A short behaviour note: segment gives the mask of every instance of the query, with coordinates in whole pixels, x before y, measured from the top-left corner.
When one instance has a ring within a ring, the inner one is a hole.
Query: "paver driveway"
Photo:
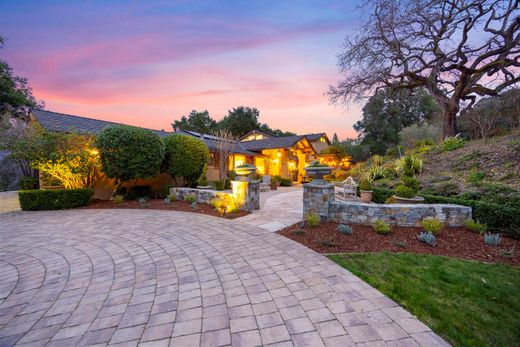
[[[203,215],[147,210],[70,210],[41,212],[19,212],[0,214],[1,241],[0,246],[0,345],[62,346],[87,345],[219,346],[224,345],[251,346],[275,344],[281,346],[346,346],[368,342],[372,345],[407,346],[445,344],[442,340],[404,310],[362,281],[322,256],[292,241],[264,229]]]

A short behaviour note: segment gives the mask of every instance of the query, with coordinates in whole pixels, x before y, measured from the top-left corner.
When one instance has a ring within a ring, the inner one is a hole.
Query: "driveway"
[[[236,222],[197,214],[148,210],[67,210],[40,212],[16,212],[0,214],[0,346],[22,345],[39,346],[109,345],[132,346],[252,346],[265,345],[288,346],[418,346],[446,345],[444,341],[395,303],[361,280],[314,251],[268,230]]]

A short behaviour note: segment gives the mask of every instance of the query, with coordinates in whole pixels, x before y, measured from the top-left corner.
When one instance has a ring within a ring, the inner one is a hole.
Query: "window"
[[[215,154],[211,152],[210,152],[208,156],[207,166],[210,167],[212,166],[215,167]]]
[[[320,142],[325,143],[326,141],[327,140],[323,137],[320,137]]]

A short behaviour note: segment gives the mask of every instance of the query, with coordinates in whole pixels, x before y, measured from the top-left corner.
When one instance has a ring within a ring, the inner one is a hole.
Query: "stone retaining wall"
[[[471,217],[471,207],[449,204],[372,204],[357,202],[346,202],[334,201],[329,203],[329,220],[341,223],[366,224],[372,225],[375,220],[382,220],[392,225],[405,226],[420,226],[421,221],[427,217],[435,217],[444,223],[449,226],[462,226],[465,220]]]
[[[247,181],[231,181],[233,191],[232,193],[207,189],[203,189],[179,187],[170,188],[170,194],[173,194],[177,196],[179,200],[183,200],[186,195],[192,194],[196,196],[197,202],[209,204],[211,200],[218,196],[227,195],[232,196],[238,204],[242,204],[241,209],[249,211],[254,210],[258,210],[260,207],[259,183],[255,181],[251,182]]]
[[[365,224],[370,225],[376,220],[382,220],[392,225],[403,226],[420,226],[421,221],[426,217],[434,217],[438,219],[449,226],[462,226],[465,220],[472,217],[472,211],[471,207],[449,204],[383,204],[363,203],[356,201],[335,201],[334,186],[327,183],[311,183],[304,186],[303,211],[304,215],[311,211],[319,213],[322,219],[340,223]]]

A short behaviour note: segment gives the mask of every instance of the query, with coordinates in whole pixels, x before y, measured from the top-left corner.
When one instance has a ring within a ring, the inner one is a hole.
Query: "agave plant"
[[[484,236],[484,240],[485,244],[492,246],[498,246],[501,242],[501,237],[499,233],[486,233]]]
[[[418,240],[427,244],[431,246],[435,246],[436,244],[436,236],[429,232],[421,232],[418,236]]]

